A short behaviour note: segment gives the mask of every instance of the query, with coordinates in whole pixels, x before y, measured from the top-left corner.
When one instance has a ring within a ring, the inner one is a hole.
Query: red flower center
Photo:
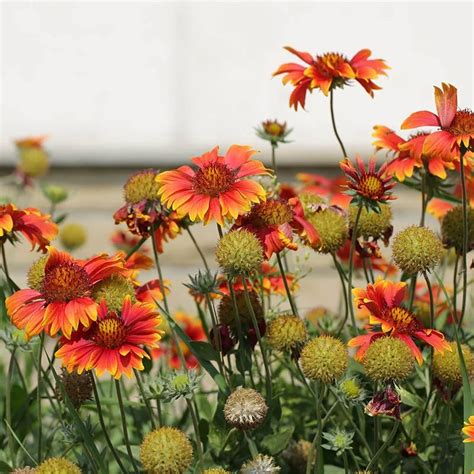
[[[100,320],[97,324],[96,329],[92,338],[98,345],[111,349],[119,347],[124,341],[127,335],[127,332],[122,320],[114,316],[110,316]]]
[[[417,330],[421,329],[421,325],[415,316],[409,311],[401,307],[394,307],[389,309],[386,319],[393,321],[396,331],[400,333],[412,333]]]
[[[379,198],[383,195],[384,191],[384,184],[382,180],[378,176],[374,175],[367,175],[362,177],[359,184],[359,193],[364,196],[371,199],[375,199]]]
[[[217,198],[220,194],[230,190],[235,181],[235,176],[233,171],[226,165],[222,163],[217,162],[208,165],[203,168],[198,169],[193,179],[193,189],[200,194],[206,194]]]
[[[86,271],[74,262],[69,262],[67,263],[62,263],[46,271],[42,284],[42,294],[47,302],[67,302],[71,300],[89,295],[91,286],[90,279]]]
[[[344,63],[348,63],[348,59],[339,53],[330,52],[322,55],[317,56],[314,65],[315,69],[321,74],[326,77],[337,77],[340,75],[336,70],[337,67]]]
[[[468,109],[464,109],[457,112],[451,125],[447,130],[452,134],[457,136],[460,135],[465,135],[474,134],[474,113]]]
[[[277,226],[289,223],[293,218],[293,212],[290,206],[283,201],[275,200],[268,200],[255,206],[252,210],[249,217],[250,217],[252,224],[258,227]]]

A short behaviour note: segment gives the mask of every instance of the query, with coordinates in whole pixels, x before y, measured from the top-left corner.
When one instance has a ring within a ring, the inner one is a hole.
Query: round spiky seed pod
[[[251,460],[246,462],[241,468],[240,473],[243,474],[269,474],[276,473],[280,472],[280,467],[276,466],[273,458],[269,456],[259,454]]]
[[[388,336],[386,337],[381,337],[372,342],[366,352],[362,360],[365,371],[368,377],[375,382],[382,381],[400,381],[406,379],[412,372],[414,368],[414,358],[408,346],[400,339]]]
[[[295,315],[288,314],[278,316],[270,322],[267,332],[267,336],[270,346],[281,351],[291,351],[300,347],[306,341],[308,334],[304,320]]]
[[[441,232],[443,243],[448,248],[454,248],[457,254],[462,254],[463,248],[463,208],[461,204],[448,211],[441,221]],[[470,252],[474,247],[474,210],[472,207],[468,207],[467,213],[468,217],[468,243],[467,247]]]
[[[220,322],[229,326],[234,329],[237,324],[235,317],[235,311],[231,295],[225,295],[221,300],[218,309],[218,317]],[[252,318],[246,300],[244,290],[235,291],[237,310],[242,324],[252,324]],[[249,290],[249,298],[257,320],[263,319],[264,315],[262,306],[259,298],[257,294],[254,290]]]
[[[114,274],[95,285],[92,296],[95,301],[99,303],[103,300],[105,300],[108,309],[118,313],[121,311],[125,298],[129,296],[132,303],[136,303],[135,290],[132,281],[128,278],[122,275]]]
[[[227,399],[224,408],[224,415],[227,422],[233,427],[242,430],[249,430],[254,429],[261,425],[265,419],[268,411],[268,407],[265,400],[260,393],[253,389],[249,388],[237,388]]]
[[[41,291],[42,285],[44,279],[45,273],[45,267],[49,257],[44,255],[34,262],[30,268],[27,275],[27,283],[30,288],[37,291]]]
[[[60,241],[64,248],[70,251],[76,249],[80,247],[86,242],[87,238],[87,234],[85,229],[83,225],[76,223],[71,223],[63,226],[60,231],[59,235]]]
[[[440,352],[435,352],[433,359],[433,373],[436,378],[446,385],[451,385],[454,387],[459,387],[462,383],[461,365],[456,342],[450,342],[451,351],[447,350],[442,353]],[[461,347],[469,379],[474,378],[474,355],[469,346],[462,344]]]
[[[263,248],[258,238],[251,232],[243,229],[229,232],[220,239],[216,249],[216,259],[219,265],[225,273],[228,273],[233,275],[246,274],[259,268],[263,261],[264,256],[263,252]]]
[[[390,204],[380,204],[380,212],[376,212],[373,210],[367,210],[364,206],[361,212],[357,228],[357,237],[362,237],[366,240],[372,239],[376,240],[384,236],[391,229],[392,211]],[[348,215],[350,228],[354,227],[355,220],[358,210],[358,206],[354,206],[350,206]]]
[[[35,470],[35,474],[81,474],[81,470],[78,466],[67,459],[62,457],[55,457],[47,459],[40,464]]]
[[[348,228],[346,220],[343,214],[334,208],[329,207],[307,215],[307,219],[317,231],[319,238],[314,245],[315,250],[323,254],[334,253],[342,247],[348,238]]]
[[[91,374],[88,370],[80,374],[73,372],[69,373],[64,369],[60,377],[61,382],[68,397],[71,401],[75,408],[79,408],[84,403],[92,398],[92,391],[93,391]],[[59,400],[63,400],[62,391],[58,385],[56,388],[56,395]]]
[[[319,381],[325,384],[329,384],[340,378],[346,370],[348,365],[348,353],[346,348],[340,340],[330,336],[323,335],[310,340],[303,348],[299,361],[303,372],[306,377],[312,380]]]
[[[156,171],[152,169],[146,169],[131,175],[124,186],[124,195],[125,201],[129,204],[136,204],[144,200],[149,201],[158,200],[158,194],[159,184],[155,179],[157,175]]]
[[[432,269],[438,265],[443,254],[443,246],[440,240],[433,231],[425,227],[414,226],[410,226],[396,235],[393,242],[392,250],[394,261],[401,270],[407,274],[412,275]]]
[[[181,474],[185,473],[191,464],[193,459],[193,451],[191,443],[185,434],[181,431],[172,427],[162,427],[147,434],[142,443],[140,449],[140,457],[145,471],[149,474]]]

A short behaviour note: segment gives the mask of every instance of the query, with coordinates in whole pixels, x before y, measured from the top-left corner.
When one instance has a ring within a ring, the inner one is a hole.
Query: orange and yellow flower
[[[224,156],[218,155],[218,146],[199,157],[191,159],[198,168],[194,169],[189,166],[182,166],[177,169],[160,173],[156,179],[160,185],[158,193],[164,205],[178,212],[179,216],[188,216],[191,221],[201,220],[206,224],[214,220],[222,226],[226,218],[236,219],[240,215],[249,211],[252,204],[264,201],[267,196],[264,189],[260,184],[245,178],[269,174],[262,162],[252,159],[256,151],[247,146],[232,145]]]
[[[348,343],[349,347],[358,347],[356,358],[361,359],[374,339],[388,334],[401,340],[409,347],[413,355],[421,366],[423,359],[422,354],[412,338],[416,338],[431,346],[437,351],[451,350],[442,333],[433,329],[425,329],[415,315],[401,306],[407,295],[407,285],[404,281],[396,283],[386,280],[378,279],[374,284],[370,284],[365,288],[353,288],[354,300],[357,307],[366,309],[370,312],[369,321],[369,333],[352,338]],[[374,326],[380,326],[380,330],[373,331]]]
[[[77,260],[68,254],[50,247],[48,257],[44,267],[44,274],[39,275],[41,281],[33,288],[23,289],[16,292],[6,299],[7,313],[16,327],[25,330],[28,337],[36,335],[43,331],[54,337],[60,330],[66,338],[70,338],[73,331],[77,331],[80,325],[87,329],[97,318],[97,304],[91,297],[95,285],[111,275],[124,272],[124,263],[120,255],[110,257],[105,254],[100,254],[87,260]]]
[[[274,199],[272,198],[254,206],[249,213],[238,218],[233,228],[243,228],[253,233],[258,237],[262,244],[266,258],[269,259],[274,253],[278,253],[285,249],[296,250],[298,246],[293,240],[293,233],[295,232],[311,244],[315,243],[318,239],[318,234],[312,225],[305,219],[303,209],[300,202],[297,198],[292,198],[287,201],[283,199]]]
[[[447,162],[459,159],[462,146],[466,150],[474,145],[474,113],[468,109],[458,110],[457,105],[457,88],[449,84],[442,83],[442,88],[435,87],[435,102],[437,111],[437,115],[429,111],[419,111],[412,114],[402,123],[401,128],[406,129],[416,128],[425,126],[438,127],[438,130],[426,136],[423,145],[423,154],[430,156],[436,156]]]
[[[386,201],[396,199],[395,197],[391,195],[391,190],[396,184],[392,179],[392,175],[387,175],[387,163],[382,164],[377,171],[376,166],[376,161],[374,157],[371,157],[366,171],[364,163],[360,157],[356,155],[356,161],[357,169],[347,157],[340,162],[340,167],[348,179],[347,186],[354,198],[369,203],[385,203]]]
[[[463,440],[464,443],[469,443],[474,442],[474,416],[470,416],[467,422],[464,422],[464,427],[462,428],[462,432],[468,437]]]
[[[327,96],[330,91],[337,87],[342,87],[349,84],[355,79],[373,98],[373,91],[381,88],[372,81],[382,75],[386,75],[385,71],[389,68],[382,59],[369,59],[371,52],[368,48],[361,50],[350,60],[342,54],[332,52],[314,56],[306,52],[300,52],[289,46],[284,48],[306,63],[306,65],[294,63],[288,63],[281,65],[273,75],[286,74],[283,78],[283,84],[290,83],[295,87],[290,97],[290,106],[297,110],[298,106],[305,107],[306,93],[318,88]]]
[[[37,245],[39,250],[46,252],[46,248],[50,243],[58,234],[58,228],[56,224],[52,222],[49,215],[43,214],[37,209],[33,208],[18,209],[14,204],[10,203],[4,205],[0,205],[0,243],[4,242],[8,239],[13,242],[17,240],[16,232],[21,234],[32,244],[32,251]]]
[[[352,198],[343,192],[347,189],[347,179],[343,176],[339,176],[331,179],[318,174],[308,173],[298,173],[296,177],[303,185],[301,192],[306,193],[313,193],[328,199],[328,204],[331,206],[338,206],[343,209],[347,209]]]
[[[124,300],[120,314],[109,311],[104,300],[100,304],[96,319],[87,330],[82,329],[72,334],[70,339],[62,338],[60,342],[61,346],[55,354],[57,358],[61,359],[68,372],[76,371],[80,374],[85,371],[94,369],[99,377],[107,370],[115,379],[119,379],[124,373],[130,379],[133,369],[144,370],[142,358],[150,358],[143,346],[152,349],[158,348],[158,342],[161,338],[162,332],[159,328],[161,320],[153,305],[140,303],[132,304],[129,295]]]

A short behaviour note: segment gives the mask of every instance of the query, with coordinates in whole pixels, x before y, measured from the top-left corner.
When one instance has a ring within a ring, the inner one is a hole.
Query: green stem
[[[331,120],[334,133],[339,144],[343,155],[343,158],[347,157],[347,155],[346,150],[340,137],[337,130],[335,119],[334,108],[333,89],[331,89],[330,92],[330,108]]]
[[[202,260],[205,267],[208,272],[210,271],[208,264],[204,255],[194,236],[191,231],[189,227],[186,227],[186,230],[192,241]]]
[[[140,241],[134,246],[132,247],[126,255],[125,258],[126,262],[136,251],[138,251],[145,242],[147,239],[147,237],[142,237]]]
[[[128,455],[129,455],[134,470],[136,474],[139,474],[139,471],[132,453],[131,447],[129,439],[128,434],[127,422],[126,417],[119,380],[115,380],[115,385],[117,397],[118,402],[121,416],[124,439]]]
[[[142,399],[143,399],[145,405],[149,416],[152,428],[152,429],[156,429],[156,425],[154,417],[154,414],[149,399],[146,397],[143,385],[140,374],[138,370],[134,369],[134,374],[136,378],[139,389],[140,394]]]
[[[260,331],[256,317],[253,306],[252,306],[247,286],[244,275],[242,277],[244,280],[244,286],[243,284],[245,298],[247,307],[250,313],[252,321],[262,355],[265,372],[267,399],[268,406],[270,406],[272,401],[272,385],[271,374],[268,362],[266,351],[264,345],[263,345]]]
[[[461,151],[460,158],[461,185],[462,187],[462,200],[463,222],[463,235],[462,258],[463,287],[462,300],[461,313],[459,321],[459,328],[461,327],[464,317],[466,308],[467,296],[467,273],[468,269],[467,262],[467,257],[469,241],[468,214],[468,202],[466,184],[464,165],[464,156],[467,150],[463,148]]]
[[[344,275],[345,277],[344,271],[338,261],[336,255],[332,252],[332,257],[338,274],[341,282],[343,293],[345,312],[343,320],[339,328],[338,327],[337,335],[339,336],[343,329],[346,323],[349,316],[349,307],[348,296],[347,296],[345,280]]]
[[[276,156],[276,145],[272,143],[271,145],[272,151],[272,167],[275,177],[277,173]]]
[[[363,206],[360,204],[355,218],[354,225],[352,230],[350,251],[349,256],[348,279],[348,285],[347,296],[351,319],[352,324],[355,329],[356,326],[355,314],[354,312],[352,294],[352,281],[354,262],[353,263],[356,242],[357,240],[357,234],[358,226]]]
[[[42,354],[44,343],[44,333],[41,333],[40,337],[40,341],[38,359],[37,384],[37,409],[38,427],[38,431],[37,435],[38,439],[38,447],[37,454],[38,462],[41,463],[42,459],[42,408],[41,404],[42,386],[42,376],[41,372],[42,366]]]
[[[322,385],[317,391],[318,393],[317,398],[316,409],[317,427],[317,431],[313,440],[310,453],[309,452],[306,468],[306,474],[310,474],[312,470],[312,467],[316,459],[317,466],[317,470],[319,473],[319,467],[321,460],[322,462],[321,456],[317,455],[318,451],[320,450],[321,444],[323,424],[322,421],[322,402],[326,390],[326,386]]]
[[[425,223],[426,207],[428,203],[428,202],[426,198],[426,193],[425,189],[426,185],[426,173],[423,169],[422,174],[421,193],[422,201],[422,205],[420,223],[420,227],[424,227]]]
[[[378,460],[387,448],[391,443],[397,432],[400,421],[396,420],[394,424],[391,432],[386,440],[380,448],[376,453],[366,468],[366,471],[370,471],[371,468],[375,466],[378,461]]]
[[[95,377],[91,374],[92,388],[93,388],[95,403],[96,401],[97,412],[102,431],[106,440],[106,442],[122,473],[127,474],[127,470],[123,464],[109,436],[107,428],[104,421],[102,409],[100,402],[99,394],[97,388],[95,381]]]
[[[280,255],[276,253],[277,260],[280,272],[283,279],[284,285],[292,311],[295,316],[299,316],[298,310],[295,302],[289,287],[285,272]]]
[[[12,426],[12,410],[11,403],[12,399],[11,396],[13,372],[16,347],[14,347],[11,353],[6,382],[6,397],[5,401],[6,407],[6,420],[9,426]],[[11,431],[8,431],[8,445],[10,453],[11,462],[15,462],[15,450],[14,439]]]
[[[192,403],[188,398],[186,398],[186,402],[188,407],[188,409],[191,415],[193,426],[195,432],[196,440],[196,445],[199,462],[202,463],[203,461],[203,450],[202,445],[199,428],[199,424],[197,416]]]

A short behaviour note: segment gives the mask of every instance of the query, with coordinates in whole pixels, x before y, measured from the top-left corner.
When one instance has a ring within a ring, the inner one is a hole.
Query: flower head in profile
[[[466,443],[474,443],[474,416],[470,416],[467,422],[464,422],[464,426],[462,429],[462,433],[467,436],[466,437],[463,442]]]
[[[299,247],[293,239],[294,232],[312,244],[318,240],[317,232],[304,216],[303,208],[300,202],[297,198],[292,198],[288,200],[276,198],[272,198],[254,206],[249,213],[238,218],[233,229],[245,229],[255,234],[260,241],[264,249],[265,258],[269,259],[274,253],[278,253],[285,249],[295,250]]]
[[[278,146],[279,143],[289,143],[286,139],[289,134],[291,133],[292,129],[288,129],[286,122],[281,123],[276,120],[267,120],[261,123],[259,128],[255,128],[257,136],[258,136],[264,140],[268,141],[274,146]]]
[[[50,248],[48,257],[41,259],[31,267],[28,280],[31,288],[19,290],[6,299],[7,313],[16,327],[25,330],[28,337],[34,336],[45,330],[49,335],[54,336],[60,331],[66,338],[70,338],[73,331],[77,331],[80,325],[87,329],[97,318],[97,305],[92,296],[94,289],[100,282],[114,274],[124,272],[124,266],[121,255],[111,256],[100,254],[87,260],[78,260],[63,252]]]
[[[36,246],[41,252],[46,252],[47,247],[50,243],[58,234],[58,227],[51,219],[49,215],[43,214],[37,209],[32,208],[18,209],[12,202],[5,205],[0,205],[0,244],[8,240],[13,243],[19,240],[19,234],[23,235],[32,245],[32,251]]]
[[[423,167],[432,175],[442,179],[447,178],[447,171],[454,168],[453,162],[444,160],[441,156],[437,155],[426,156],[423,152],[423,145],[429,133],[425,132],[420,132],[412,135],[406,140],[399,136],[392,130],[384,126],[376,125],[372,136],[376,139],[373,143],[377,151],[384,149],[387,153],[392,155],[392,159],[388,162],[387,172],[394,175],[397,179],[402,182],[407,178],[411,178],[416,170]]]
[[[376,393],[366,406],[364,411],[370,416],[378,416],[383,415],[392,417],[396,419],[400,420],[400,412],[401,398],[393,384],[389,383],[384,390]]]
[[[410,129],[427,126],[432,127],[437,127],[437,130],[426,136],[423,145],[423,154],[430,156],[436,156],[448,162],[459,159],[461,151],[461,149],[467,150],[474,145],[474,114],[471,110],[467,109],[458,110],[457,101],[457,89],[453,85],[442,83],[441,88],[435,86],[434,91],[437,114],[427,111],[419,111],[412,114],[402,123],[401,129]]]
[[[368,208],[378,209],[378,204],[387,202],[389,200],[397,199],[391,194],[391,190],[396,184],[391,175],[387,175],[387,163],[384,163],[377,171],[376,166],[376,161],[374,157],[370,158],[367,170],[364,163],[360,157],[356,155],[356,167],[347,157],[340,162],[340,167],[348,179],[347,186],[349,189],[349,194],[353,195],[352,203],[364,204]]]
[[[264,201],[266,197],[265,189],[258,183],[245,178],[269,174],[262,163],[251,158],[256,152],[247,146],[232,145],[224,156],[218,155],[219,147],[192,159],[196,169],[189,166],[182,166],[175,170],[162,172],[155,178],[159,186],[158,194],[163,204],[174,210],[181,216],[186,216],[192,221],[201,220],[206,224],[214,220],[222,226],[226,218],[236,219],[240,215],[249,211],[252,204]]]
[[[420,340],[433,347],[435,351],[451,350],[449,344],[442,333],[433,329],[425,329],[422,324],[413,313],[402,306],[407,294],[407,285],[404,281],[396,283],[379,278],[374,284],[370,284],[365,288],[355,288],[353,292],[355,305],[360,308],[365,308],[370,313],[369,320],[368,333],[354,337],[347,343],[351,347],[357,347],[356,359],[361,360],[373,341],[385,335],[400,339],[409,347],[413,355],[421,366],[423,358],[420,350],[415,343],[414,339]],[[379,330],[374,329],[379,326]]]
[[[290,98],[290,107],[297,109],[299,105],[304,109],[307,91],[311,92],[315,89],[320,89],[326,97],[334,88],[341,88],[356,81],[373,97],[373,91],[381,88],[374,82],[380,75],[386,75],[385,71],[389,68],[382,59],[369,59],[372,52],[368,49],[361,50],[351,59],[340,53],[331,52],[320,55],[314,56],[306,52],[300,52],[287,45],[286,49],[307,64],[288,63],[281,65],[273,75],[286,74],[283,78],[283,84],[290,83],[294,88]]]
[[[62,360],[63,364],[69,372],[76,371],[80,374],[84,371],[94,369],[99,377],[107,370],[114,378],[118,379],[124,374],[131,378],[133,369],[144,370],[142,359],[149,357],[143,346],[153,349],[158,347],[157,343],[161,339],[162,331],[158,329],[161,320],[153,305],[138,303],[132,304],[130,298],[126,297],[120,312],[114,312],[109,310],[104,300],[100,304],[97,318],[87,330],[80,330],[72,334],[71,339],[61,338],[60,347],[56,353],[56,357]]]

